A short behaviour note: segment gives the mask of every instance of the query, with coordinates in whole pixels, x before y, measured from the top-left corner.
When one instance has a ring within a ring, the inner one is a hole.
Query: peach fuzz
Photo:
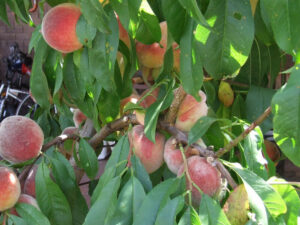
[[[206,103],[206,96],[204,92],[200,91],[199,92],[199,96],[201,97],[201,101],[199,102],[191,95],[188,94],[184,99],[180,105],[177,116],[175,125],[179,130],[187,132],[192,128],[199,118],[206,116],[208,111],[208,107]]]
[[[29,204],[33,206],[39,210],[40,210],[40,209],[36,200],[36,199],[29,195],[25,194],[21,194],[19,199],[18,200],[17,204],[18,203],[24,203]],[[15,215],[18,216],[20,215],[17,212],[15,208],[12,208],[10,212],[10,213]]]
[[[160,168],[160,167],[163,163],[163,153],[165,141],[165,139],[163,135],[157,132],[155,136],[155,143],[151,142],[145,135],[144,130],[144,126],[140,125],[135,125],[129,134],[129,138],[130,144],[133,148],[134,154],[139,158],[141,162],[144,166],[146,170],[149,174],[154,172],[155,171]]]
[[[119,18],[120,17],[116,16],[117,18],[119,29],[119,39],[124,42],[129,49],[130,49],[131,45],[128,33],[121,23]]]
[[[188,171],[192,181],[201,189],[201,191],[210,196],[214,196],[220,189],[221,185],[221,176],[219,171],[204,158],[199,156],[193,156],[187,159],[187,161]],[[192,189],[192,200],[194,204],[198,205],[200,202],[201,198],[201,194],[197,189],[197,188],[193,186]],[[182,165],[178,171],[178,176],[182,175],[184,171],[184,165]],[[187,188],[189,188],[190,184],[188,180],[186,179],[187,184]]]
[[[76,25],[78,20],[81,15],[80,9],[77,5],[70,3],[64,3],[56,6],[49,10],[43,18],[41,31],[44,38],[48,45],[60,52],[64,53],[68,53],[79,49],[83,46],[78,39],[76,33]]]
[[[87,118],[79,109],[75,109],[73,113],[73,119],[75,126],[76,127],[78,128]]]
[[[271,160],[274,162],[278,162],[278,161],[280,158],[280,152],[276,144],[266,139],[265,138],[264,143],[266,148],[266,152]]]
[[[4,159],[13,163],[20,163],[34,158],[38,156],[42,147],[44,139],[44,135],[42,130],[36,122],[24,116],[12,116],[6,118],[1,122],[0,127],[0,154]]]
[[[165,51],[166,53],[167,41],[167,24],[165,21],[160,23],[161,33],[161,39],[159,43],[154,43],[150,45],[148,45],[138,42],[136,44],[136,51],[138,59],[141,65],[142,65],[149,68],[159,68],[163,66],[164,57]],[[175,67],[179,70],[180,62],[179,64],[180,56],[179,58],[180,53],[180,49],[177,49],[178,45],[174,42],[172,46],[173,47],[174,63]]]
[[[152,105],[157,99],[159,92],[159,88],[156,88],[146,97],[140,102],[140,105],[145,109],[146,109]],[[142,125],[144,125],[145,113],[141,111],[137,110],[136,111],[136,117],[138,122]],[[141,96],[140,99],[146,95],[149,91],[149,89],[148,89],[144,91]]]
[[[164,160],[166,163],[170,171],[174,173],[175,174],[177,174],[179,169],[183,163],[183,159],[182,154],[179,147],[177,146],[177,142],[175,138],[174,137],[170,137],[167,141],[164,148]],[[192,150],[191,148],[184,148],[186,158],[190,157],[195,154]],[[201,138],[197,142],[199,145],[206,148],[206,146]]]
[[[28,174],[28,175],[25,181],[24,186],[24,190],[23,188],[24,193],[33,197],[36,197],[35,183],[35,179],[38,167],[38,165],[34,165],[33,167]]]
[[[14,206],[18,200],[20,195],[21,191],[20,183],[15,173],[10,169],[6,167],[0,167],[0,212],[2,212]]]
[[[76,127],[67,127],[62,131],[62,135],[65,134],[65,135],[69,135],[78,133],[78,128]]]

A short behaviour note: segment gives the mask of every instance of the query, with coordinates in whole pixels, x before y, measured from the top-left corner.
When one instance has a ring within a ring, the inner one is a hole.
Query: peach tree
[[[300,55],[300,1],[285,0],[48,0],[36,1],[22,0],[0,0],[0,17],[8,26],[7,8],[14,13],[16,20],[35,27],[27,52],[35,51],[30,82],[30,90],[39,107],[34,116],[34,121],[23,116],[9,117],[0,123],[0,224],[62,225],[117,224],[151,225],[222,224],[242,225],[247,224],[279,224],[296,225],[300,209],[299,182],[289,182],[279,177],[276,167],[281,160],[288,159],[295,165],[300,167]],[[39,25],[30,15],[37,9],[43,21]],[[99,165],[106,166],[99,178]],[[88,190],[80,188],[88,183]],[[270,132],[274,138],[265,138]],[[88,178],[88,182],[82,182],[83,177]]]

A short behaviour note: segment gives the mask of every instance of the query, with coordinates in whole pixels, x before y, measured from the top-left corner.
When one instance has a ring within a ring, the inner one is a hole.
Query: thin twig
[[[223,176],[228,182],[228,183],[232,188],[233,189],[237,187],[238,186],[234,180],[231,176],[227,169],[224,166],[219,160],[215,160],[216,164],[217,167],[220,172]]]
[[[255,127],[261,124],[271,113],[271,107],[268,107],[263,114],[259,116],[259,118],[252,123],[246,130],[236,138],[232,141],[231,141],[224,147],[220,149],[216,152],[216,157],[219,158],[223,155],[229,151],[245,138],[251,131],[255,129]]]

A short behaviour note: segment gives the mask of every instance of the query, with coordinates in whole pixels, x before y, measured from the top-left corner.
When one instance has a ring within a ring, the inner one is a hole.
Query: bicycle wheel
[[[35,111],[37,107],[37,105],[32,99],[30,95],[28,93],[19,104],[16,111],[16,115],[25,115],[29,113],[30,113],[30,117],[33,117]]]

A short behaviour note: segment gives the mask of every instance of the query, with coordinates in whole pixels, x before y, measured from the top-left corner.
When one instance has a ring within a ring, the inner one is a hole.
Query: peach
[[[138,101],[139,97],[138,95],[133,93],[134,94],[132,94],[128,97],[125,98],[121,100],[120,105],[120,113],[123,114],[123,111],[126,104],[130,102],[134,104],[136,104]]]
[[[266,139],[265,138],[264,143],[266,148],[266,152],[271,160],[274,162],[278,162],[278,161],[280,158],[280,152],[277,145],[274,143]]]
[[[0,154],[4,159],[13,163],[20,163],[34,158],[38,156],[42,147],[44,139],[44,135],[42,130],[36,122],[31,119],[24,116],[12,116],[4,119],[0,125]]]
[[[191,129],[197,121],[200,118],[207,115],[208,109],[208,107],[206,103],[206,96],[204,92],[200,91],[199,92],[199,96],[201,97],[201,101],[199,102],[191,95],[188,94],[184,99],[180,105],[177,116],[175,125],[179,130],[187,132],[191,130]]]
[[[221,81],[218,92],[218,97],[221,102],[227,107],[229,107],[233,104],[234,98],[234,93],[229,83],[225,82],[226,81]]]
[[[181,152],[179,148],[178,146],[177,148],[177,142],[175,138],[173,137],[172,137],[167,140],[167,141],[164,148],[164,160],[166,163],[170,171],[174,173],[175,174],[177,174],[179,169],[183,163],[183,160]],[[185,155],[187,159],[189,157],[193,154],[190,148],[185,148]],[[197,142],[199,145],[206,148],[206,146],[201,138]]]
[[[81,15],[80,9],[77,5],[70,3],[64,3],[56,6],[49,10],[43,18],[41,31],[44,38],[48,45],[57,50],[63,53],[67,53],[75,51],[83,47],[79,40],[76,34],[76,25],[78,20]]]
[[[17,203],[24,203],[29,204],[35,207],[39,210],[40,210],[40,209],[36,200],[36,199],[29,195],[25,194],[21,194],[19,198]],[[16,210],[17,209],[13,208],[10,211],[10,213],[15,215],[18,216],[19,216],[19,215]]]
[[[221,187],[221,176],[219,171],[211,164],[206,160],[208,159],[198,156],[193,156],[187,159],[187,163],[188,171],[192,181],[196,185],[200,188],[202,192],[210,196],[213,196],[218,193]],[[201,198],[201,194],[197,189],[196,187],[192,186],[192,200],[195,205],[199,205]],[[178,171],[178,176],[181,176],[184,171],[184,165],[182,165]],[[187,187],[187,188],[191,187],[188,179],[186,179]]]
[[[136,44],[136,51],[138,59],[141,65],[145,66],[149,68],[159,68],[163,66],[165,51],[166,53],[167,41],[167,24],[165,21],[160,23],[161,33],[161,39],[159,43],[154,43],[150,45],[148,45],[138,42]],[[174,43],[172,44],[173,50],[174,60],[174,64],[178,71],[179,67],[180,53],[180,49],[177,48],[178,44]]]
[[[67,127],[62,131],[62,135],[65,134],[65,135],[69,135],[78,133],[78,128],[76,127]]]
[[[155,171],[160,168],[160,167],[163,163],[163,154],[165,139],[163,135],[157,132],[155,136],[155,143],[151,142],[145,135],[144,130],[144,126],[140,125],[135,125],[129,134],[129,140],[132,147],[133,147],[134,153],[140,160],[149,174],[154,172]]]
[[[119,18],[120,17],[116,16],[117,18],[119,29],[119,39],[124,42],[129,49],[130,49],[131,45],[128,33],[121,23]]]
[[[76,127],[78,128],[87,118],[79,109],[75,109],[73,113],[73,119],[75,126]]]
[[[159,92],[159,88],[156,88],[146,97],[140,102],[140,105],[145,109],[146,109],[152,105],[157,99]],[[137,110],[136,113],[136,117],[138,122],[142,125],[144,125],[145,113],[141,111]],[[146,95],[149,91],[149,89],[148,89],[144,91],[141,96],[140,99]]]
[[[150,68],[143,66],[141,66],[141,70],[143,78],[145,83],[153,83],[153,81],[157,79],[160,73],[161,69],[162,68]]]
[[[244,184],[240,184],[242,185],[237,186],[230,194],[224,205],[223,209],[228,219],[232,225],[242,225],[247,223],[248,219],[248,212],[250,208],[248,197]]]
[[[20,183],[15,173],[10,169],[6,167],[0,167],[0,212],[4,211],[14,206],[18,200],[21,192],[21,188]]]
[[[39,166],[35,164],[29,172],[24,184],[24,190],[23,188],[24,193],[33,197],[37,196],[36,195],[35,186],[35,179],[38,167]]]

